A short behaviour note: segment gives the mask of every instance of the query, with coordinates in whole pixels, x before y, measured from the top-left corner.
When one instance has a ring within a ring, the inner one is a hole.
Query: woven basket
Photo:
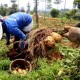
[[[12,73],[14,69],[14,68],[19,67],[22,69],[24,69],[30,72],[32,70],[32,66],[31,66],[30,62],[23,59],[15,59],[17,60],[13,60],[10,65],[10,72]]]

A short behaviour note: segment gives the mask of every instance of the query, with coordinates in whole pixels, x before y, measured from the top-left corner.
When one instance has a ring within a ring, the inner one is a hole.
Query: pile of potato
[[[17,75],[18,74],[22,76],[25,76],[26,75],[28,70],[22,69],[18,67],[17,67],[13,69],[12,73]]]
[[[44,41],[44,42],[47,47],[51,47],[55,46],[55,43],[57,43],[61,42],[62,38],[63,37],[59,34],[55,32],[52,32],[49,37],[48,35],[45,40]]]
[[[55,41],[57,43],[61,42],[62,38],[63,37],[59,34],[55,32],[53,32],[50,34]]]

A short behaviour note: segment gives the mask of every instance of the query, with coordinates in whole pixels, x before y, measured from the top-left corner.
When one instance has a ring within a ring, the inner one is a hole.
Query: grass
[[[11,61],[7,58],[5,58],[5,55],[4,58],[6,59],[1,60],[0,61],[0,80],[75,80],[80,78],[79,76],[80,75],[78,70],[77,72],[77,65],[76,65],[74,60],[80,55],[80,49],[76,49],[70,48],[66,46],[64,46],[60,44],[56,44],[56,50],[61,51],[59,52],[63,53],[65,58],[61,60],[53,61],[55,60],[51,61],[46,60],[48,59],[42,58],[44,59],[39,58],[37,64],[36,69],[34,69],[30,72],[28,72],[26,76],[22,76],[16,75],[11,74],[9,70],[9,66]],[[6,51],[5,52],[6,54]],[[78,74],[75,74],[76,73]]]

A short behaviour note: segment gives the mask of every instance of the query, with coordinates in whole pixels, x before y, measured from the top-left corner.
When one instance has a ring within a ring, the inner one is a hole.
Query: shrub
[[[73,19],[80,20],[80,15],[75,15],[73,18]]]
[[[68,18],[73,18],[75,15],[77,11],[76,9],[72,9],[72,10],[65,12],[65,16]]]
[[[59,10],[53,8],[50,13],[53,18],[56,17],[58,17],[59,13]]]

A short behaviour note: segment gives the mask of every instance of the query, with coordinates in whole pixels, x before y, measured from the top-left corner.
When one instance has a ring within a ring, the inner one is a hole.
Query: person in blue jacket
[[[3,33],[6,33],[6,41],[7,41],[6,45],[9,45],[10,43],[10,35],[14,35],[15,37],[15,41],[19,41],[21,39],[22,40],[20,46],[21,49],[23,49],[25,45],[25,40],[27,39],[27,35],[24,33],[31,31],[31,30],[33,26],[33,21],[31,15],[28,14],[23,12],[16,12],[18,13],[14,13],[10,15],[5,19],[4,18],[2,22],[1,20],[2,24]],[[15,46],[17,46],[16,44]],[[1,31],[1,33],[2,33],[2,32]]]

